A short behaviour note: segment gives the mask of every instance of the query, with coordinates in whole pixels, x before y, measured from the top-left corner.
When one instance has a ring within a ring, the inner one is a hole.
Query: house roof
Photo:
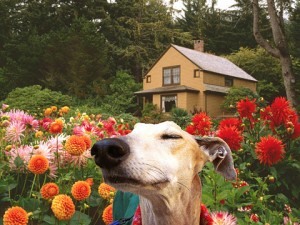
[[[178,85],[180,86],[168,86],[162,87],[151,89],[139,91],[135,92],[135,94],[140,95],[155,94],[160,93],[164,93],[177,92],[175,93],[182,92],[193,92],[197,93],[200,91],[194,88],[183,85]]]
[[[172,44],[171,46],[173,47],[191,61],[196,65],[200,67],[201,69],[215,73],[226,75],[237,78],[244,79],[252,81],[257,82],[257,80],[243,70],[227,59],[225,58],[210,54],[183,47]]]

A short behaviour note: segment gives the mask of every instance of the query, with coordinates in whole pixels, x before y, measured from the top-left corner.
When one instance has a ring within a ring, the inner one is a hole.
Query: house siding
[[[155,65],[155,66],[150,69],[143,80],[143,90],[147,90],[163,86],[163,68],[175,66],[180,64],[180,85],[186,85],[193,88],[198,89],[198,90],[203,89],[203,74],[198,78],[194,78],[194,70],[200,68],[190,61],[186,59],[186,57],[181,54],[175,49],[171,47],[166,54],[163,55],[160,59]],[[150,75],[151,77],[151,82],[149,83],[146,82],[146,77]]]

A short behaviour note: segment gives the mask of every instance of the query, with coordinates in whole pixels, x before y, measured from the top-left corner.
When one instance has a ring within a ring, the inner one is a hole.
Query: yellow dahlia
[[[60,109],[61,112],[66,114],[67,113],[69,112],[70,108],[67,106],[65,106]]]
[[[74,183],[71,190],[72,195],[76,200],[80,201],[85,199],[89,197],[91,193],[91,188],[89,183],[85,181],[78,181]]]
[[[44,114],[46,117],[51,115],[52,111],[52,109],[51,108],[47,108],[44,112]]]
[[[54,183],[45,183],[47,184],[43,185],[40,191],[42,198],[46,199],[50,199],[59,194],[59,189],[58,185],[57,185]]]
[[[51,108],[52,112],[56,112],[57,111],[57,107],[55,106],[51,106]]]
[[[13,207],[12,207],[8,209],[7,209],[3,217],[3,225],[27,225],[28,223],[28,215],[26,211],[22,208],[17,206]]]
[[[102,218],[105,224],[107,225],[113,222],[113,217],[112,208],[112,204],[108,205],[104,210],[102,216]]]
[[[80,136],[72,135],[67,139],[65,144],[65,148],[68,153],[72,155],[77,156],[81,155],[86,149],[86,144],[82,137]]]
[[[105,183],[101,183],[99,186],[98,191],[99,195],[103,198],[107,200],[109,200],[113,195],[114,197],[114,194],[116,190],[116,189]]]
[[[28,170],[35,174],[42,174],[46,172],[48,170],[49,166],[49,162],[47,158],[45,156],[41,155],[33,155],[30,160],[28,164]]]
[[[55,216],[58,220],[70,220],[75,212],[75,206],[71,198],[69,196],[62,194],[59,195],[55,196],[52,202],[51,208]]]

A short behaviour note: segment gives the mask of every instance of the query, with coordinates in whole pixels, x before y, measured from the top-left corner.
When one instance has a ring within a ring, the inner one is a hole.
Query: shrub
[[[173,121],[182,128],[186,127],[190,122],[191,120],[192,115],[187,112],[186,110],[179,108],[173,108],[171,111],[171,117],[172,121]]]
[[[149,103],[147,105],[146,103],[142,111],[142,113],[141,122],[148,123],[157,123],[165,121],[170,119],[169,114],[163,113],[161,111],[156,105]]]
[[[12,108],[23,110],[32,113],[37,113],[49,107],[53,106],[62,107],[66,105],[72,105],[72,99],[70,96],[61,94],[60,92],[52,91],[48,89],[44,89],[39,85],[30,86],[21,88],[17,88],[10,92],[7,97],[3,102],[3,103],[7,104]]]
[[[231,87],[229,91],[225,98],[225,100],[221,106],[224,110],[228,112],[235,113],[236,111],[236,103],[242,99],[246,98],[246,97],[251,100],[253,99],[257,99],[260,97],[255,93],[251,90],[251,89],[243,87]]]

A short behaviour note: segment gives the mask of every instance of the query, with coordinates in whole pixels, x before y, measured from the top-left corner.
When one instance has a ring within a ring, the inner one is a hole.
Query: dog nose
[[[102,168],[109,169],[115,167],[125,160],[129,154],[130,150],[129,145],[123,140],[119,138],[109,138],[98,141],[94,144],[91,150],[91,154],[95,156],[95,160],[96,164]]]

